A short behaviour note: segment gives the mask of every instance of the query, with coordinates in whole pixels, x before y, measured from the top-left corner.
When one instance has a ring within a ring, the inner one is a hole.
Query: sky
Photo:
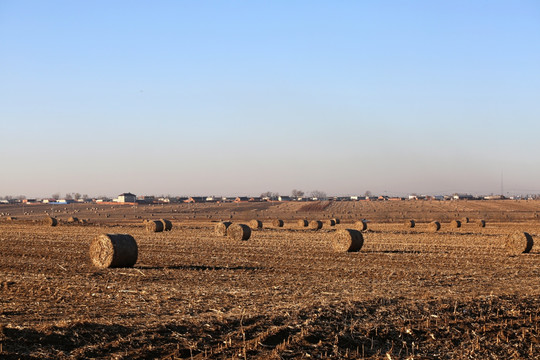
[[[289,195],[292,189],[325,191],[328,195],[377,194],[500,193],[502,177],[504,194],[540,192],[540,1],[512,1],[317,1],[53,1],[0,0],[0,195],[46,196],[75,192],[96,196],[122,193],[188,195],[256,195],[268,191]]]

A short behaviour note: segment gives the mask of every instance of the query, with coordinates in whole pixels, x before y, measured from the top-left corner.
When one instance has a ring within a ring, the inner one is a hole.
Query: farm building
[[[249,200],[249,198],[247,197],[238,197],[233,201],[236,203],[244,202],[248,202]]]
[[[453,197],[454,200],[473,200],[474,198],[474,196],[467,194],[454,194]]]
[[[206,202],[206,197],[191,197],[188,199],[184,201],[187,203],[202,203]]]
[[[292,200],[290,196],[278,196],[278,201],[292,201]]]
[[[120,194],[116,200],[117,202],[122,203],[135,203],[137,199],[136,195],[133,194],[128,192],[129,193],[126,193]]]

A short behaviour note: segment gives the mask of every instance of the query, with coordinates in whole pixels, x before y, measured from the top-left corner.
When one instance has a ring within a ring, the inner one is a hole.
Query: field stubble
[[[539,318],[540,312],[540,253],[538,243],[540,224],[533,221],[489,223],[486,228],[479,228],[472,222],[454,230],[446,222],[438,233],[429,232],[425,222],[407,230],[402,222],[394,224],[372,222],[364,233],[364,246],[359,253],[335,253],[331,242],[334,231],[350,227],[351,223],[337,224],[334,229],[308,230],[289,220],[283,228],[266,227],[254,231],[248,241],[236,241],[215,235],[212,220],[174,221],[171,232],[148,233],[142,224],[128,223],[49,227],[21,222],[0,224],[0,356],[7,359],[164,358],[402,358],[540,358]],[[139,258],[134,268],[98,269],[91,266],[88,256],[89,241],[101,233],[130,233],[139,245]],[[516,231],[528,231],[537,242],[529,255],[510,256],[502,249],[506,236]]]

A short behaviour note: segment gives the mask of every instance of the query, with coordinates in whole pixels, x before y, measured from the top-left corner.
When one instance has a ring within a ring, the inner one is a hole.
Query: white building
[[[120,194],[116,200],[117,202],[124,203],[135,203],[136,201],[136,195],[135,195],[131,193],[122,193],[124,194]]]

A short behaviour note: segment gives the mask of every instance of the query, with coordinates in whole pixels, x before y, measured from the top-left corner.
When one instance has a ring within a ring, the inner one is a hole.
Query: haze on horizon
[[[128,191],[138,194],[215,195],[257,195],[266,190],[288,195],[292,189],[321,190],[334,195],[363,194],[367,189],[375,194],[500,193],[502,172],[505,193],[540,193],[540,5],[538,1],[383,1],[377,2],[279,1],[273,2],[205,1],[116,2],[8,1],[0,2],[0,195],[49,196],[54,193],[76,192],[92,195],[115,195]]]

